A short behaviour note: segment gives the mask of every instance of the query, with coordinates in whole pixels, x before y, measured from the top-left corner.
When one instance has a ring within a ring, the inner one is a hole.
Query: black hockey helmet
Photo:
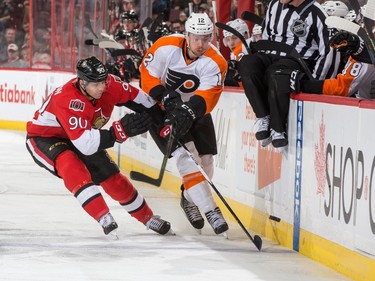
[[[139,18],[135,11],[133,10],[129,10],[131,11],[126,11],[122,13],[120,18],[121,24],[124,20],[128,19],[133,21],[134,22],[139,20]]]
[[[76,66],[77,76],[78,78],[84,81],[91,82],[100,82],[106,80],[108,75],[108,72],[104,64],[99,60],[95,57],[93,56],[85,59],[79,60]]]

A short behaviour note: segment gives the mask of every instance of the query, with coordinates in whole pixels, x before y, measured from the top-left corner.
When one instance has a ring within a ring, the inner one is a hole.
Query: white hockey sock
[[[192,202],[204,213],[206,213],[216,208],[216,204],[212,196],[211,190],[210,189],[206,181],[204,181],[184,191],[184,195],[186,199]]]

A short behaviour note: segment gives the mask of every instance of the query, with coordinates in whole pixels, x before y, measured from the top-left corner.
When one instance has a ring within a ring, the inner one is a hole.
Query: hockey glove
[[[110,129],[111,134],[116,140],[116,142],[123,143],[128,137],[132,137],[144,133],[148,131],[152,123],[152,119],[147,113],[144,112],[140,113],[135,113],[127,114],[120,120],[113,122],[112,126]]]
[[[228,69],[227,75],[231,75],[232,79],[237,82],[239,82],[241,81],[241,77],[239,73],[238,66],[238,61],[234,60],[229,60],[227,61]]]
[[[355,55],[359,55],[363,50],[364,46],[364,43],[362,39],[356,35],[348,32],[346,31],[340,31],[333,36],[332,36],[330,40],[329,39],[329,44],[332,48],[336,49],[347,56]]]
[[[298,70],[293,70],[290,75],[290,88],[292,92],[299,93],[301,90],[301,81],[305,75],[304,73]]]
[[[173,129],[172,133],[175,139],[179,139],[181,138],[188,132],[192,125],[194,120],[196,119],[196,113],[189,102],[185,102],[180,105],[173,110],[167,117],[164,124],[167,125],[172,125]]]
[[[165,110],[166,110],[167,114],[171,113],[175,108],[179,106],[183,103],[181,99],[181,95],[175,91],[170,90],[166,90],[162,97],[161,102]]]

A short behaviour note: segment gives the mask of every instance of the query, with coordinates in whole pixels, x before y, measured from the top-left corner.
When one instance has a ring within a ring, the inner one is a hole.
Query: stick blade
[[[253,13],[249,11],[245,11],[241,14],[241,18],[244,20],[247,20],[255,24],[262,25],[263,23],[263,18],[262,18],[254,13]]]
[[[144,182],[152,185],[160,187],[161,183],[162,180],[158,178],[156,179],[150,177],[142,173],[135,171],[130,171],[130,177],[132,180]]]
[[[259,251],[261,251],[262,245],[262,240],[260,236],[256,235],[255,234],[253,241],[254,244]]]
[[[342,18],[335,16],[328,16],[325,21],[326,25],[332,27],[333,27],[339,30],[344,30],[350,32],[354,34],[358,34],[360,27],[359,25],[343,18]]]

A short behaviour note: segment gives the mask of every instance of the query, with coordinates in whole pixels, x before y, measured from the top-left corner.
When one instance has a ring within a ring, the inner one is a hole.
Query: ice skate
[[[258,128],[256,133],[255,134],[256,139],[260,141],[268,139],[270,136],[270,127],[269,129],[270,123],[270,115],[268,115],[266,116],[261,118],[257,118],[256,120],[256,124],[258,124]]]
[[[206,213],[205,214],[206,217],[211,226],[216,234],[220,234],[225,232],[229,229],[228,225],[223,217],[221,212],[219,208],[217,206],[215,209]]]
[[[114,240],[118,240],[117,231],[118,226],[114,219],[110,213],[107,213],[99,219],[99,223],[102,227],[105,235],[111,234],[110,235]]]
[[[196,229],[199,234],[201,234],[201,230],[204,226],[204,220],[200,212],[198,207],[193,203],[188,201],[185,197],[184,195],[184,191],[182,189],[180,205],[184,212],[188,220],[192,226]]]
[[[282,133],[276,131],[272,129],[271,128],[271,133],[272,143],[275,148],[282,148],[288,145],[288,141],[285,132],[280,132]]]
[[[171,228],[171,227],[170,223],[160,218],[160,216],[155,215],[145,224],[148,230],[149,229],[150,229],[162,235],[168,234],[171,235],[175,235],[175,234]]]

